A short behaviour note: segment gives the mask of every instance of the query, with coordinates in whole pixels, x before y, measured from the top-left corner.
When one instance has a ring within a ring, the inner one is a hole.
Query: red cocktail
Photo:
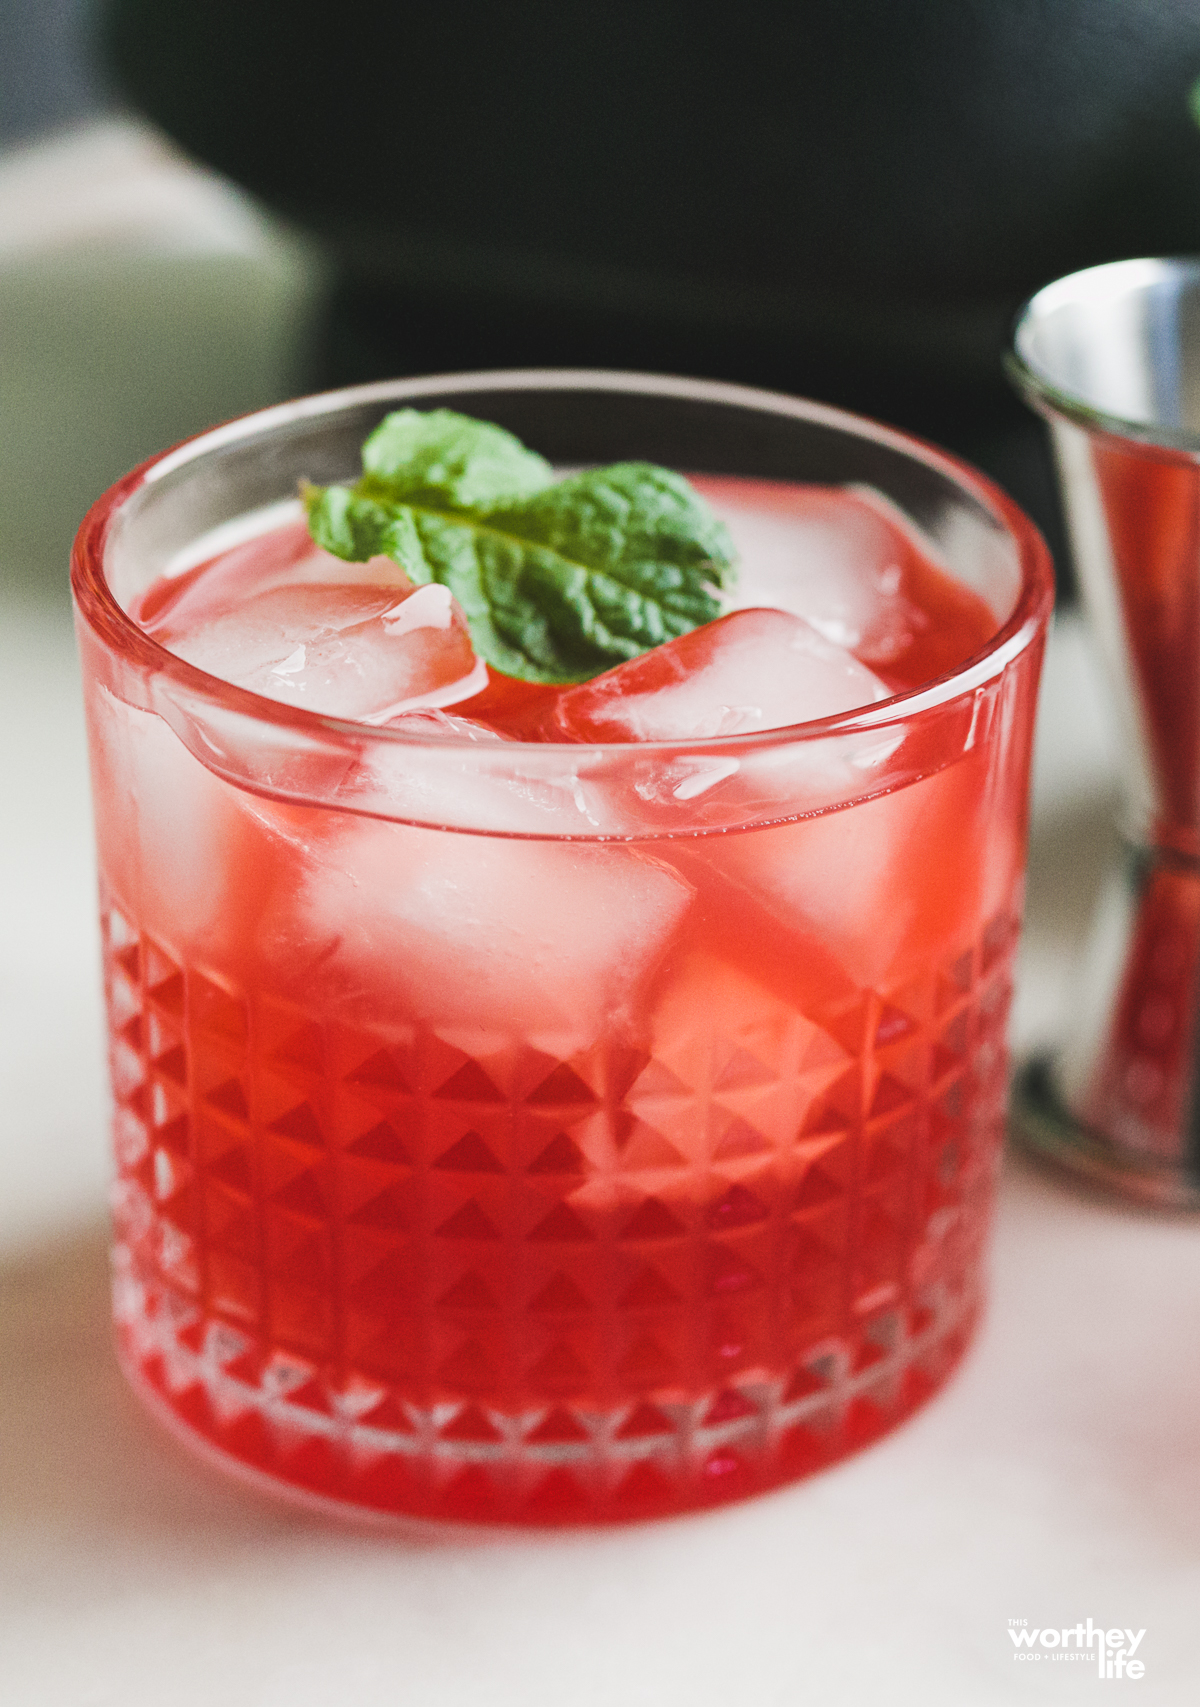
[[[1006,1094],[1005,1024],[1021,898],[1032,716],[1051,584],[1044,549],[1018,511],[977,476],[901,436],[788,399],[684,382],[544,374],[419,383],[314,399],[217,431],[128,477],[84,523],[74,568],[89,705],[116,1112],[116,1311],[121,1358],[136,1387],[194,1443],[280,1486],[383,1511],[446,1519],[570,1523],[669,1513],[766,1488],[838,1458],[904,1417],[946,1377],[975,1322]],[[689,468],[744,545],[736,612],[578,687],[530,686],[481,671],[439,588],[393,597],[385,569],[324,561],[285,504],[299,477],[345,473],[366,430],[397,402],[458,408],[508,424],[564,465],[643,453]],[[351,667],[367,697],[334,716],[316,692]],[[283,624],[289,647],[255,647],[258,621]],[[400,643],[409,672],[379,686]]]

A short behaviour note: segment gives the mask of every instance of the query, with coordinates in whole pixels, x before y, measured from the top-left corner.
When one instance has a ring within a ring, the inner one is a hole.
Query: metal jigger
[[[1071,1033],[1062,1050],[1027,1067],[1014,1090],[1014,1127],[1032,1148],[1129,1196],[1163,1205],[1200,1207],[1200,260],[1147,260],[1101,265],[1058,280],[1031,298],[1018,320],[1008,372],[1026,399],[1050,424],[1074,556],[1087,613],[1118,704],[1125,799],[1125,849],[1098,911]]]

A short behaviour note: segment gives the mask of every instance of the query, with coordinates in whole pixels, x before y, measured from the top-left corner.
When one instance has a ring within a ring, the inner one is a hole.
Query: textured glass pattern
[[[319,1021],[307,1010],[243,991],[143,933],[116,897],[103,898],[117,1159],[115,1297],[121,1356],[138,1385],[219,1453],[296,1488],[386,1511],[442,1518],[571,1523],[653,1515],[745,1495],[831,1462],[894,1425],[941,1382],[963,1349],[980,1302],[981,1268],[1003,1118],[1015,916],[994,917],[976,943],[907,983],[809,1014],[760,1000],[732,1033],[728,1001],[684,1035],[669,1060],[613,1046],[561,1061],[524,1047],[470,1056],[431,1030],[365,1031]]]

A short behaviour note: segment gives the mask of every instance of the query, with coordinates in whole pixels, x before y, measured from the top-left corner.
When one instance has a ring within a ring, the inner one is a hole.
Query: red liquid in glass
[[[599,845],[467,835],[272,800],[226,783],[190,756],[164,721],[97,691],[91,707],[117,1117],[117,1309],[122,1358],[136,1382],[189,1437],[274,1483],[383,1511],[446,1519],[565,1523],[666,1514],[764,1489],[832,1461],[891,1427],[945,1379],[974,1322],[1006,1087],[1005,1032],[1024,858],[1027,761],[1037,647],[951,719],[906,725],[916,781],[824,815],[714,834],[650,824],[644,837]],[[895,530],[907,628],[862,642],[870,666],[895,690],[958,667],[995,628],[989,611]],[[497,680],[453,711],[519,735],[541,730],[556,693]],[[187,583],[192,595],[304,548],[286,529],[203,567]],[[789,515],[851,499],[752,482],[712,482],[714,497]],[[143,621],[179,608],[181,581],[142,602]]]

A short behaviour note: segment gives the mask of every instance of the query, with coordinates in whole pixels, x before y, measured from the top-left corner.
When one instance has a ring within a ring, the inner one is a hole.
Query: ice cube
[[[333,585],[362,585],[394,588],[397,599],[414,587],[394,560],[380,555],[361,563],[343,561],[315,545],[303,520],[257,534],[197,563],[189,553],[180,569],[168,569],[131,613],[156,638],[158,626],[168,621],[179,631],[208,620],[250,596],[280,585],[317,582]]]
[[[689,922],[688,941],[703,957],[732,968],[793,1010],[812,1014],[835,1001],[854,997],[856,985],[811,917],[794,906],[789,896],[781,905],[770,885],[754,884],[764,861],[754,853],[761,846],[770,849],[762,831],[742,831],[727,835],[665,838],[656,844],[657,855],[676,868],[695,888],[697,897]],[[682,975],[682,968],[671,979],[673,986]],[[728,857],[732,844],[742,845]]]
[[[657,741],[704,738],[789,726],[861,707],[888,697],[889,689],[866,667],[800,617],[779,610],[746,609],[709,623],[562,694],[554,714],[560,734],[579,741]]]
[[[299,951],[343,987],[347,1004],[362,1002],[374,1019],[385,1008],[431,1026],[477,1054],[521,1041],[563,1056],[588,1046],[599,1034],[638,1034],[646,1025],[644,1002],[652,979],[689,909],[693,890],[677,870],[624,845],[567,843],[462,834],[359,819],[344,821],[341,832],[313,848],[297,895],[276,895],[276,911],[263,930]]]
[[[787,1160],[790,1140],[797,1131],[807,1103],[851,1065],[850,1055],[813,1018],[840,1001],[851,1002],[856,993],[844,977],[828,991],[821,991],[811,1005],[759,978],[758,969],[693,946],[690,925],[688,952],[673,958],[654,1006],[651,1051],[658,1071],[667,1070],[685,1085],[712,1086],[706,1120],[698,1119],[695,1100],[681,1096],[649,1096],[641,1107],[636,1085],[625,1102],[684,1155],[713,1155],[718,1169],[736,1159],[739,1182],[757,1192],[756,1174],[769,1193],[772,1171]],[[704,1191],[707,1183],[698,1169],[691,1183]]]
[[[230,879],[230,870],[255,871],[261,863],[249,842],[258,843],[259,833],[240,812],[241,794],[195,759],[160,716],[124,703],[100,686],[89,694],[88,717],[100,864],[108,881],[143,930],[180,954],[230,950],[242,933],[254,931],[255,884]]]
[[[1020,836],[1015,813],[996,812],[987,752],[975,750],[949,766],[912,784],[837,811],[747,833],[707,838],[695,844],[695,857],[712,865],[726,880],[740,885],[789,931],[812,934],[859,986],[881,989],[941,958],[969,947],[989,913],[1008,906],[1020,866]]]
[[[417,740],[398,742],[373,741],[338,789],[338,799],[354,809],[409,822],[460,829],[537,836],[587,837],[628,834],[628,827],[604,812],[604,797],[587,775],[590,756],[584,753],[563,755],[563,749],[521,742],[471,718],[435,710],[405,712],[386,724]]]
[[[771,606],[804,618],[830,641],[857,651],[873,630],[894,628],[906,544],[880,514],[855,493],[836,488],[786,486],[769,481],[727,483],[715,481],[705,484],[711,500],[730,529],[741,562],[733,607]]]
[[[151,632],[172,652],[223,680],[273,698],[333,716],[379,722],[415,705],[440,706],[477,692],[483,678],[462,613],[445,587],[435,584],[404,594],[392,586],[290,582],[260,591],[201,618],[175,607],[156,621]]]
[[[740,576],[733,600],[735,609],[769,605],[803,617],[823,635],[884,675],[892,692],[914,686],[954,668],[986,643],[996,626],[995,617],[979,597],[937,562],[937,551],[883,495],[868,488],[796,487],[770,481],[697,481],[729,527],[740,558]]]

